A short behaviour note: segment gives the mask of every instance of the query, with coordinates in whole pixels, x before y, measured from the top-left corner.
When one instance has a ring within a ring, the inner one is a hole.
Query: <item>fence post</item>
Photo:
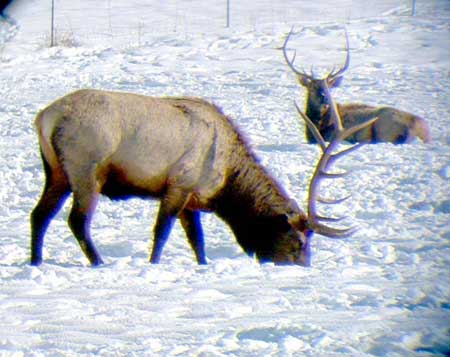
[[[50,47],[53,47],[55,45],[54,36],[54,0],[52,0],[51,15],[51,42]]]
[[[227,7],[226,12],[227,20],[226,27],[229,28],[230,26],[230,0],[227,0]]]
[[[416,12],[416,0],[412,0],[412,16],[415,16]]]

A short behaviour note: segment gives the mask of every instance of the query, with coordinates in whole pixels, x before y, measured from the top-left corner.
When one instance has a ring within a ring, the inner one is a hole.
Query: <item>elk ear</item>
[[[301,85],[305,87],[307,87],[311,84],[311,80],[304,76],[298,75],[297,76],[298,80]]]
[[[307,219],[305,215],[303,214],[299,213],[289,218],[289,223],[291,226],[292,227],[299,231],[305,231],[307,228]]]
[[[291,212],[296,213],[296,212],[300,212],[301,210],[298,205],[296,201],[292,199],[290,199],[289,202],[289,206],[288,206],[291,211]]]
[[[343,76],[337,76],[339,77],[335,77],[328,81],[328,84],[330,88],[336,88],[340,86],[342,82],[343,78]]]

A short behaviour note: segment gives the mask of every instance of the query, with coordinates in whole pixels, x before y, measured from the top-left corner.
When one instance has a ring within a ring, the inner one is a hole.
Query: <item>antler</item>
[[[294,26],[292,26],[283,44],[282,48],[284,57],[286,62],[293,72],[299,76],[303,77],[310,80],[315,80],[314,74],[311,69],[311,74],[307,74],[304,70],[299,70],[295,67],[294,63],[296,55],[296,51],[295,50],[291,60],[287,53],[287,45],[293,33]],[[345,31],[346,43],[346,57],[344,65],[340,68],[335,71],[334,68],[331,71],[326,77],[326,79],[333,79],[340,76],[348,69],[350,61],[349,40],[347,31]]]
[[[293,34],[294,26],[292,26],[290,31],[286,37],[282,48],[284,57],[286,62],[293,72],[299,76],[305,77],[305,78],[310,80],[314,80],[314,76],[312,74],[310,75],[306,73],[297,69],[294,64],[295,59],[296,55],[296,51],[294,51],[294,55],[293,55],[292,59],[289,59],[287,52],[287,44],[292,34]]]
[[[348,34],[346,30],[345,29],[346,45],[346,57],[344,65],[340,68],[338,70],[334,71],[334,67],[333,70],[327,75],[327,79],[333,79],[340,76],[348,69],[350,61],[349,42]]]
[[[355,228],[339,229],[328,227],[319,221],[330,221],[334,222],[339,221],[344,218],[339,218],[321,217],[317,212],[316,201],[331,204],[336,204],[344,201],[350,197],[346,197],[338,200],[324,200],[319,197],[320,184],[323,179],[338,178],[345,176],[347,172],[337,173],[330,173],[329,170],[333,163],[341,157],[361,147],[364,143],[357,144],[349,148],[336,153],[334,152],[342,141],[356,132],[372,124],[378,118],[375,118],[347,129],[343,128],[342,122],[335,103],[332,98],[327,84],[325,82],[324,87],[324,93],[330,103],[331,113],[336,131],[334,139],[327,145],[319,131],[309,118],[300,109],[295,101],[295,105],[297,110],[315,137],[323,152],[318,162],[309,185],[308,208],[308,222],[311,229],[320,234],[333,238],[341,238],[349,236],[354,232]]]

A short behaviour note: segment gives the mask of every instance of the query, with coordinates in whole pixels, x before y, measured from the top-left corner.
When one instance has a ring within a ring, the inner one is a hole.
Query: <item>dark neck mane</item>
[[[242,141],[234,150],[231,157],[232,167],[224,188],[216,199],[216,213],[230,226],[242,248],[250,255],[256,254],[258,258],[262,259],[273,254],[274,244],[278,235],[283,229],[287,229],[287,215],[294,213],[294,209],[291,205],[288,196],[266,170],[259,164],[258,160]]]
[[[306,114],[311,121],[318,127],[321,120],[321,111],[320,106],[316,105],[312,99],[308,96],[307,100],[306,113]],[[317,141],[314,136],[309,129],[309,128],[306,127],[306,136],[308,143],[317,143]]]
[[[312,99],[308,97],[307,99],[306,114],[312,122],[316,125],[318,125],[321,119],[321,110],[320,105],[316,105],[312,100]]]
[[[325,110],[308,98],[308,104],[306,110],[306,114],[316,126],[319,130],[322,136],[326,141],[330,141],[334,136],[335,132],[334,128],[334,124],[331,118],[331,111],[328,106]],[[308,128],[306,128],[306,133],[307,139],[309,143],[317,143],[315,138]],[[340,113],[341,111],[341,107],[337,102],[336,104],[337,108]]]

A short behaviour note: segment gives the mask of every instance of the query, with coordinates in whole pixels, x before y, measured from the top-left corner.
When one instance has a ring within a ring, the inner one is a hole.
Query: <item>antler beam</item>
[[[308,218],[311,228],[317,233],[333,238],[341,238],[349,236],[354,232],[355,228],[340,229],[329,227],[319,222],[322,221],[336,222],[341,220],[340,218],[324,217],[320,216],[317,212],[316,202],[335,204],[339,203],[349,198],[347,197],[333,201],[321,199],[319,195],[321,181],[326,178],[339,178],[345,176],[347,172],[339,173],[330,173],[329,170],[332,165],[337,159],[354,151],[363,145],[363,143],[357,144],[349,148],[334,153],[339,145],[348,137],[354,133],[368,126],[372,125],[377,118],[372,119],[344,130],[339,113],[328,88],[325,80],[325,91],[332,113],[336,130],[336,133],[333,140],[327,145],[319,131],[309,118],[305,115],[295,101],[295,106],[298,112],[315,137],[321,148],[322,154],[317,164],[311,180],[309,188],[308,207]]]

